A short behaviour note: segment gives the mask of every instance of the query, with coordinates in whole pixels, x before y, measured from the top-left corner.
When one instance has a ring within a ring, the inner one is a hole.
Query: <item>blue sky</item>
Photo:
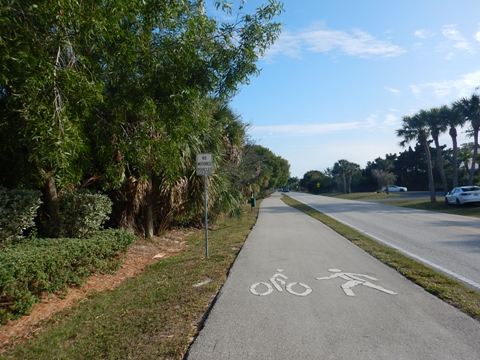
[[[232,101],[232,108],[250,125],[249,134],[256,143],[267,147],[290,162],[292,176],[302,177],[306,171],[314,169],[323,170],[342,158],[359,163],[363,167],[370,160],[388,153],[401,151],[394,131],[400,126],[402,116],[432,107],[447,104],[461,97],[470,95],[480,83],[480,0],[406,0],[398,1],[376,0],[284,0],[284,12],[279,19],[283,25],[281,37],[260,62],[261,74],[244,87]],[[253,7],[262,1],[247,1],[248,7]],[[444,137],[444,143],[451,147],[449,137]]]

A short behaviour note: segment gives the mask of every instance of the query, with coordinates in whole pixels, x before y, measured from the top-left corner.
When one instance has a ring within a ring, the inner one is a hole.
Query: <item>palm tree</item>
[[[347,160],[343,159],[336,162],[333,167],[332,174],[336,177],[340,178],[343,186],[343,193],[351,193],[351,184],[353,176],[360,171],[360,167],[358,164],[350,162]]]
[[[447,181],[445,173],[444,165],[444,161],[442,148],[439,143],[439,135],[447,130],[447,125],[443,118],[444,114],[443,115],[444,108],[448,108],[445,105],[441,108],[433,108],[428,111],[421,111],[420,114],[425,117],[432,137],[435,144],[436,152],[436,157],[435,161],[438,173],[440,174],[443,189],[445,193],[448,192],[448,188]]]
[[[480,95],[474,94],[469,98],[463,98],[453,104],[454,109],[460,113],[466,121],[470,122],[471,130],[472,135],[473,133],[474,144],[471,164],[468,181],[468,185],[473,185],[474,178],[478,153],[478,139],[480,127]]]
[[[430,195],[430,199],[432,203],[436,202],[435,190],[429,143],[428,139],[430,135],[430,130],[427,124],[426,115],[421,112],[413,116],[405,116],[403,119],[402,128],[396,131],[398,137],[404,138],[400,143],[403,148],[410,142],[415,140],[421,145],[424,150],[427,168],[428,180]]]
[[[458,161],[458,155],[457,132],[457,126],[463,126],[465,122],[465,119],[462,114],[452,108],[446,106],[442,106],[440,110],[441,110],[441,118],[444,123],[449,129],[449,134],[452,140],[453,156],[453,176],[452,183],[453,187],[458,187],[458,170],[459,166]]]

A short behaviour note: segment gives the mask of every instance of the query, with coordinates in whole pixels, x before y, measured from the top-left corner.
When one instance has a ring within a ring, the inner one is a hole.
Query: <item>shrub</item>
[[[105,230],[97,232],[89,238],[85,239],[60,238],[56,239],[33,239],[6,246],[0,253],[0,323],[4,323],[9,319],[18,317],[26,313],[39,298],[42,293],[52,293],[65,289],[67,285],[79,285],[85,277],[96,271],[105,272],[111,271],[119,265],[119,255],[124,252],[135,239],[134,235],[122,230]]]
[[[41,194],[39,191],[18,189],[11,190],[1,187],[0,188],[0,244],[19,239],[21,238],[24,231],[34,226],[34,219],[41,204]]]
[[[85,191],[73,191],[62,194],[60,200],[60,222],[61,236],[68,237],[83,238],[100,229],[103,223],[108,219],[112,209],[112,203],[108,196],[100,194],[96,194]]]

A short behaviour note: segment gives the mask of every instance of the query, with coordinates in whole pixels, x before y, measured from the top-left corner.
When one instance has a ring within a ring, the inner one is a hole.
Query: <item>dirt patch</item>
[[[120,269],[115,274],[95,274],[89,277],[82,286],[68,289],[62,296],[53,294],[47,295],[31,309],[30,314],[16,320],[12,320],[0,327],[0,353],[6,348],[30,338],[41,329],[43,324],[56,313],[72,306],[81,300],[94,293],[113,289],[127,279],[135,276],[142,272],[148,265],[173,255],[185,249],[185,238],[198,230],[190,229],[177,229],[168,232],[162,236],[154,238],[150,241],[138,240],[130,248],[125,255],[124,261]]]

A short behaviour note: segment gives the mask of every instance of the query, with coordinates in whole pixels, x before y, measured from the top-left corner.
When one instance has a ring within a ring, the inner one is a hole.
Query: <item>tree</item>
[[[0,31],[2,38],[0,45],[0,87],[2,94],[2,125],[0,129],[2,141],[0,162],[5,169],[19,168],[26,170],[23,174],[7,172],[5,182],[15,186],[42,187],[49,214],[51,235],[57,235],[59,221],[58,188],[70,183],[78,183],[85,171],[89,151],[85,133],[85,124],[93,107],[101,98],[102,85],[91,72],[92,59],[87,52],[94,47],[94,35],[102,25],[94,3],[84,6],[76,2],[63,0],[52,3],[40,3],[27,0],[20,2],[4,2],[0,8]],[[17,164],[13,168],[7,164]]]
[[[469,98],[463,98],[453,104],[453,108],[463,117],[465,121],[469,123],[472,136],[474,141],[473,152],[471,158],[471,164],[470,168],[468,181],[468,185],[473,185],[477,162],[479,141],[480,121],[480,95],[474,94]]]
[[[452,183],[453,187],[458,187],[458,170],[459,166],[458,159],[457,129],[458,126],[463,126],[465,122],[465,118],[463,117],[462,112],[459,112],[455,107],[451,108],[445,106],[441,108],[441,116],[443,120],[449,128],[449,134],[452,140],[453,156],[452,160],[453,164],[453,170]]]
[[[428,115],[425,111],[421,111],[413,116],[405,116],[403,119],[402,128],[396,131],[398,137],[404,138],[399,144],[404,148],[410,141],[416,141],[420,144],[424,151],[425,156],[425,160],[427,167],[428,183],[430,194],[430,199],[432,203],[436,202],[435,188],[433,174],[430,150],[428,139],[430,135],[427,120]]]
[[[238,12],[220,22],[205,14],[202,1],[168,1],[114,0],[106,2],[61,0],[52,5],[27,0],[20,2],[11,1],[1,5],[0,30],[0,98],[2,117],[0,128],[0,162],[3,168],[12,168],[11,164],[20,164],[21,174],[10,172],[1,176],[1,181],[12,185],[43,186],[53,224],[58,216],[57,193],[68,187],[90,186],[108,191],[115,200],[114,219],[121,225],[134,228],[149,237],[156,233],[176,215],[201,200],[199,180],[194,175],[195,154],[199,152],[213,152],[219,169],[225,166],[233,148],[227,139],[238,124],[234,121],[221,122],[220,110],[236,92],[240,84],[247,83],[250,76],[258,74],[257,61],[278,36],[280,25],[273,20],[283,10],[277,0],[268,1],[249,14],[245,14],[241,4]],[[212,179],[211,189],[217,197],[229,197],[228,177],[220,170]],[[288,164],[278,162],[272,169],[280,174]],[[215,1],[217,6],[230,12],[227,1]]]
[[[340,180],[342,185],[343,191],[345,193],[351,193],[351,189],[352,177],[360,171],[360,166],[357,164],[348,161],[344,159],[337,161],[334,165],[332,170],[332,174]]]
[[[288,161],[276,155],[268,149],[262,146],[254,144],[247,144],[243,150],[242,159],[239,165],[233,172],[234,182],[238,188],[244,189],[245,195],[250,196],[252,192],[260,196],[264,196],[269,190],[285,186],[290,176],[289,169],[289,165]]]
[[[435,163],[436,163],[437,170],[440,175],[443,190],[445,193],[448,192],[448,188],[447,181],[445,173],[443,151],[442,146],[440,146],[439,139],[440,134],[446,131],[447,127],[447,123],[448,109],[445,105],[441,108],[433,108],[428,111],[422,112],[422,113],[426,120],[432,137],[435,145],[436,151]]]
[[[323,172],[316,170],[311,170],[304,174],[302,178],[299,183],[300,187],[310,193],[317,194],[324,192],[332,191],[333,183],[332,178]]]
[[[390,172],[383,170],[377,169],[373,169],[372,171],[372,175],[376,180],[378,184],[378,188],[380,189],[387,185],[392,184],[396,181],[396,175],[391,172]]]
[[[298,191],[299,190],[299,186],[300,180],[296,177],[290,177],[287,182],[287,186],[290,190],[294,190]]]

